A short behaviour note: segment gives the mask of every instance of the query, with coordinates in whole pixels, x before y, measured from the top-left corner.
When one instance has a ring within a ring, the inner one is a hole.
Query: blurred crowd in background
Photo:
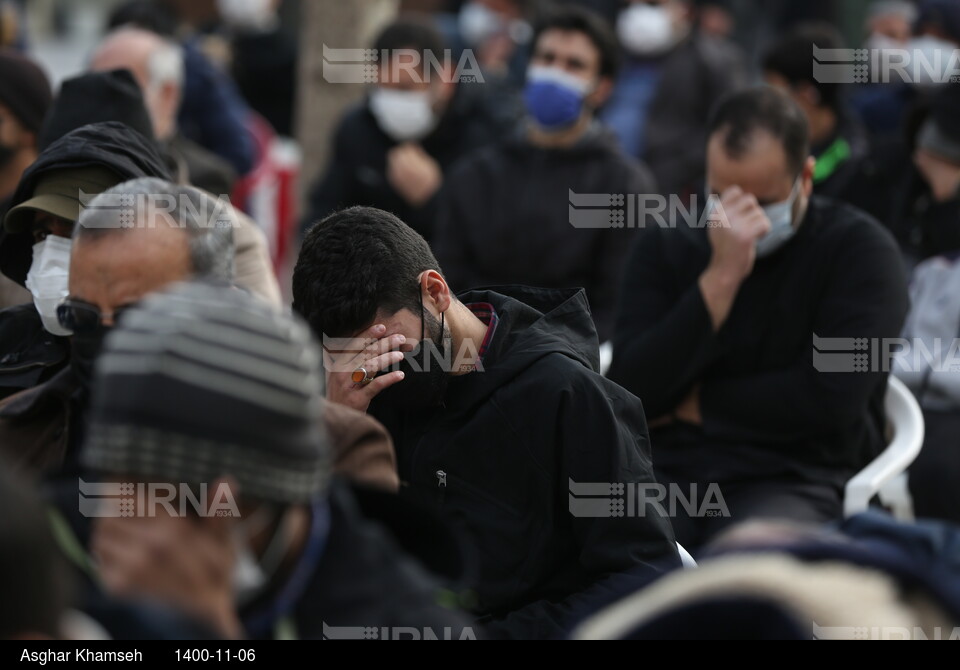
[[[960,619],[960,352],[960,156],[960,0],[360,0],[348,3],[306,0],[0,0],[0,456],[0,637],[349,637],[350,626],[453,631],[453,637],[851,637],[860,629],[951,631]],[[922,410],[923,447],[908,472],[914,524],[873,513],[844,519],[844,486],[892,441],[887,373],[896,376]],[[183,482],[238,487],[237,523],[229,515],[147,521],[133,512],[92,520],[77,506],[77,478],[119,482]],[[701,494],[718,483],[725,514],[625,512],[573,516],[575,482],[632,482]],[[445,347],[477,345],[465,368],[439,375],[386,372],[414,340]],[[850,356],[880,342],[880,356],[851,358],[850,370],[820,369],[814,349],[820,338],[850,342]],[[336,366],[329,341],[374,340],[358,364]],[[173,232],[153,227],[144,197],[179,203]],[[937,356],[894,356],[893,339]],[[366,74],[343,83],[332,74],[345,63]],[[676,541],[702,563],[685,571]],[[438,55],[404,67],[406,53]]]

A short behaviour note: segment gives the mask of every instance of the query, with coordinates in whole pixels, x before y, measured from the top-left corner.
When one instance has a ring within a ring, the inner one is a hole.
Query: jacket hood
[[[10,209],[30,198],[41,176],[52,170],[97,166],[107,168],[117,174],[117,183],[141,177],[156,177],[170,181],[171,175],[155,144],[123,123],[111,121],[87,125],[73,131],[52,143],[24,173],[9,204]],[[4,228],[0,233],[0,272],[23,286],[32,261],[32,236],[29,231],[9,234]]]
[[[459,394],[460,380],[464,380],[463,391],[469,390],[469,398],[457,399],[469,404],[481,400],[550,354],[560,354],[574,360],[595,372],[599,371],[599,341],[584,289],[550,289],[521,286],[499,286],[472,290],[457,296],[463,304],[478,303],[489,303],[497,313],[498,323],[496,331],[482,362],[484,370],[451,379],[450,391]]]

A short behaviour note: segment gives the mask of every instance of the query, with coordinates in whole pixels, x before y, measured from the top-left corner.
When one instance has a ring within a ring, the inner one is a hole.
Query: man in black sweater
[[[334,214],[315,226],[306,237],[293,277],[294,307],[324,339],[328,399],[370,413],[383,422],[395,440],[402,494],[436,507],[473,541],[478,570],[475,611],[494,637],[547,638],[565,634],[573,616],[623,588],[625,571],[645,578],[679,564],[668,517],[646,501],[618,513],[610,506],[626,488],[655,486],[643,409],[635,397],[597,373],[600,349],[582,290],[515,287],[453,294],[424,239],[390,213],[359,206]],[[602,510],[584,511],[575,499],[581,483],[602,483]]]
[[[572,194],[655,194],[655,181],[647,168],[622,153],[613,134],[595,119],[595,111],[610,96],[620,52],[615,37],[599,15],[572,6],[547,17],[536,30],[525,92],[527,118],[525,126],[505,141],[472,154],[454,167],[440,196],[438,225],[432,244],[453,285],[465,288],[503,284],[520,284],[553,288],[585,287],[601,342],[612,336],[620,279],[628,248],[630,231],[624,228],[578,228],[571,225]]]
[[[861,338],[898,337],[907,309],[906,281],[898,250],[891,236],[870,217],[847,205],[811,195],[815,160],[809,156],[808,130],[802,112],[783,94],[766,87],[735,94],[719,105],[711,120],[707,167],[709,192],[721,194],[722,215],[714,215],[719,227],[645,230],[637,240],[628,263],[610,376],[640,397],[651,420],[658,479],[687,493],[691,484],[718,483],[730,515],[708,518],[674,517],[678,538],[685,546],[698,547],[722,527],[753,517],[781,517],[817,522],[841,515],[843,484],[884,447],[882,404],[887,375],[875,369],[862,372],[818,372],[813,363],[813,336]]]

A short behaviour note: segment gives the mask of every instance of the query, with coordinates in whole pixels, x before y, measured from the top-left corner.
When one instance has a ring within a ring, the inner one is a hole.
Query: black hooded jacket
[[[647,428],[640,400],[596,372],[599,362],[598,341],[583,291],[502,287],[468,292],[458,297],[464,303],[490,303],[498,315],[498,324],[479,370],[451,378],[442,408],[402,414],[382,398],[374,400],[370,411],[388,427],[395,441],[403,493],[434,503],[474,541],[479,567],[476,611],[494,636],[546,639],[564,634],[571,612],[604,590],[614,575],[637,568],[651,572],[679,565],[669,521],[650,508],[626,510],[623,516],[591,518],[578,511],[570,483],[653,483]]]
[[[103,122],[82,127],[53,142],[24,173],[10,203],[11,208],[31,198],[40,178],[51,171],[65,168],[104,167],[117,173],[118,183],[140,177],[170,178],[169,173],[153,142],[120,122]],[[0,310],[0,398],[46,381],[63,368],[68,359],[67,339],[52,335],[43,328],[39,315],[32,303]],[[0,232],[0,272],[19,284],[24,286],[32,261],[33,238],[30,231],[11,233],[4,228]]]
[[[156,177],[168,180],[172,177],[154,143],[122,123],[112,121],[87,125],[67,134],[49,146],[24,173],[10,202],[10,209],[31,198],[40,178],[51,171],[68,168],[101,167],[117,173],[118,183],[141,177]],[[0,234],[0,272],[23,286],[32,261],[32,236],[29,232],[9,233],[4,229]]]

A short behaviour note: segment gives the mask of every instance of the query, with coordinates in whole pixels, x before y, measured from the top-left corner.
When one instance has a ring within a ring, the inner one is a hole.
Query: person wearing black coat
[[[52,142],[25,172],[11,200],[11,210],[0,233],[0,272],[18,284],[24,285],[31,266],[34,235],[29,225],[19,226],[14,230],[8,227],[10,214],[21,218],[30,216],[30,208],[12,211],[33,197],[38,184],[48,177],[66,170],[83,170],[96,168],[107,179],[98,190],[88,182],[76,185],[92,195],[112,186],[137,177],[156,177],[169,179],[170,175],[164,161],[153,142],[123,123],[111,121],[83,126]],[[31,388],[50,379],[66,367],[69,357],[69,339],[46,331],[34,304],[24,304],[0,311],[0,399],[27,388]],[[83,208],[78,199],[74,204],[75,213],[69,223],[73,224]]]
[[[469,291],[454,297],[424,239],[388,212],[357,207],[329,216],[308,233],[293,278],[294,307],[324,339],[328,360],[328,399],[370,412],[390,430],[397,450],[401,494],[437,509],[472,539],[479,567],[474,611],[491,636],[517,638],[561,637],[583,604],[595,602],[630,570],[653,574],[679,565],[669,518],[647,498],[628,492],[654,483],[644,411],[638,399],[599,374],[599,343],[582,290],[509,287]],[[357,337],[377,339],[384,355],[354,357]],[[401,335],[409,345],[422,340],[427,344],[396,358]],[[446,353],[431,355],[431,341]],[[369,379],[353,378],[362,371]]]
[[[384,127],[384,119],[377,119],[374,99],[387,91],[395,91],[396,82],[381,82],[373,86],[367,99],[345,113],[331,140],[331,156],[323,176],[311,189],[307,214],[301,225],[303,231],[337,209],[358,205],[374,207],[395,213],[429,240],[432,235],[437,215],[438,194],[444,175],[454,162],[471,151],[494,141],[512,128],[515,116],[511,109],[493,108],[482,82],[455,82],[446,78],[454,74],[429,71],[425,68],[415,79],[417,90],[403,89],[403,93],[429,94],[433,101],[432,126],[408,133]],[[433,28],[412,20],[401,20],[389,26],[373,45],[379,54],[392,50],[405,49],[432,54],[444,54],[442,39]],[[407,111],[386,109],[382,114],[397,118],[404,117]],[[406,187],[398,187],[400,183],[418,186],[416,194]],[[383,72],[394,72],[397,67],[384,65]],[[425,179],[424,174],[433,174],[436,179]]]
[[[574,194],[619,194],[627,197],[656,195],[655,183],[649,169],[622,154],[608,130],[595,123],[571,147],[541,147],[519,133],[508,141],[472,154],[454,168],[441,196],[440,215],[433,245],[452,285],[465,288],[505,284],[519,284],[549,288],[584,287],[601,342],[612,336],[621,276],[630,241],[637,230],[628,227],[574,228]],[[612,207],[611,212],[627,213],[626,207]]]
[[[627,267],[609,377],[640,397],[651,421],[657,477],[662,483],[682,486],[718,484],[728,512],[715,518],[684,514],[673,520],[679,541],[687,548],[700,546],[726,525],[762,515],[821,523],[841,516],[844,483],[885,447],[883,402],[890,360],[881,340],[899,336],[907,310],[906,276],[895,240],[874,219],[849,205],[812,195],[813,165],[802,112],[786,95],[770,88],[757,88],[734,96],[715,111],[708,154],[708,176],[721,194],[716,228],[645,229],[635,242]]]

